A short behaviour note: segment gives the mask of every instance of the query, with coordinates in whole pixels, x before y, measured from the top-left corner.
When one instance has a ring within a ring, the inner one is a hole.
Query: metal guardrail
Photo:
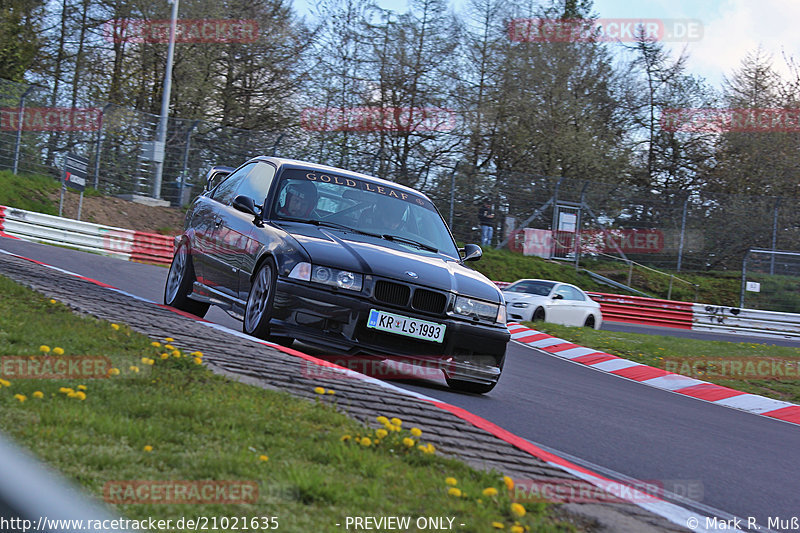
[[[2,475],[0,475],[0,531],[13,533],[29,531],[67,533],[82,531],[102,531],[103,529],[87,528],[88,521],[103,521],[119,520],[119,517],[112,517],[108,509],[83,494],[81,490],[48,470],[36,460],[0,435],[0,457],[2,457]],[[128,529],[114,529],[125,533]]]
[[[170,264],[173,252],[173,237],[101,225],[8,207],[0,206],[0,234],[34,242],[65,246],[131,261],[161,264]]]

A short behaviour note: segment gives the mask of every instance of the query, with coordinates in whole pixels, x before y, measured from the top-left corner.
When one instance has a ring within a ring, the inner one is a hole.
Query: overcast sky
[[[784,56],[789,56],[800,59],[800,35],[795,24],[800,18],[800,0],[640,0],[634,4],[631,0],[594,0],[594,10],[601,19],[615,18],[632,19],[694,19],[702,24],[702,37],[697,41],[664,43],[677,56],[686,45],[689,56],[688,67],[690,73],[702,76],[716,88],[721,88],[723,76],[731,74],[748,52],[756,50],[759,46],[772,56],[774,66],[779,72],[788,73]],[[377,0],[381,7],[399,12],[406,11],[407,0]],[[300,14],[307,14],[307,0],[295,0],[295,6]],[[450,0],[452,6],[458,12],[465,0]]]

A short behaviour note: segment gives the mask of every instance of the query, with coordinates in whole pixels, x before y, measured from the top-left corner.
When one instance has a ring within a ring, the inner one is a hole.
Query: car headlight
[[[501,310],[505,315],[505,307],[497,304],[492,304],[462,296],[458,296],[455,301],[454,312],[459,315],[471,317],[476,317],[487,320],[494,321],[499,321]]]
[[[355,291],[361,291],[363,282],[362,274],[318,265],[314,266],[307,262],[297,263],[289,274],[289,278],[319,283],[343,289]]]
[[[515,308],[527,308],[529,307],[529,303],[520,302],[516,302],[511,304],[511,306]]]

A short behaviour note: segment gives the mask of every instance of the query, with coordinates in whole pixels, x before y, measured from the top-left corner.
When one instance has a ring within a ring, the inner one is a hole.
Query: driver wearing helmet
[[[391,232],[395,233],[400,229],[403,224],[403,218],[407,207],[404,201],[393,199],[386,197],[377,202],[374,208],[374,214],[373,218],[375,226],[381,231]]]
[[[317,192],[316,188],[312,183],[305,181],[296,181],[292,180],[286,188],[285,199],[283,205],[276,210],[279,215],[295,218],[309,218],[317,203]]]

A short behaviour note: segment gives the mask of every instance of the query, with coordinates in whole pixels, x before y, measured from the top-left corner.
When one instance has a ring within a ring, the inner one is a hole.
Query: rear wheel
[[[203,318],[209,309],[209,303],[201,302],[189,298],[195,279],[195,274],[187,242],[182,242],[178,247],[172,261],[165,286],[164,299],[164,304]]]
[[[593,328],[595,328],[595,319],[593,315],[589,315],[586,319],[584,325],[584,327]]]

